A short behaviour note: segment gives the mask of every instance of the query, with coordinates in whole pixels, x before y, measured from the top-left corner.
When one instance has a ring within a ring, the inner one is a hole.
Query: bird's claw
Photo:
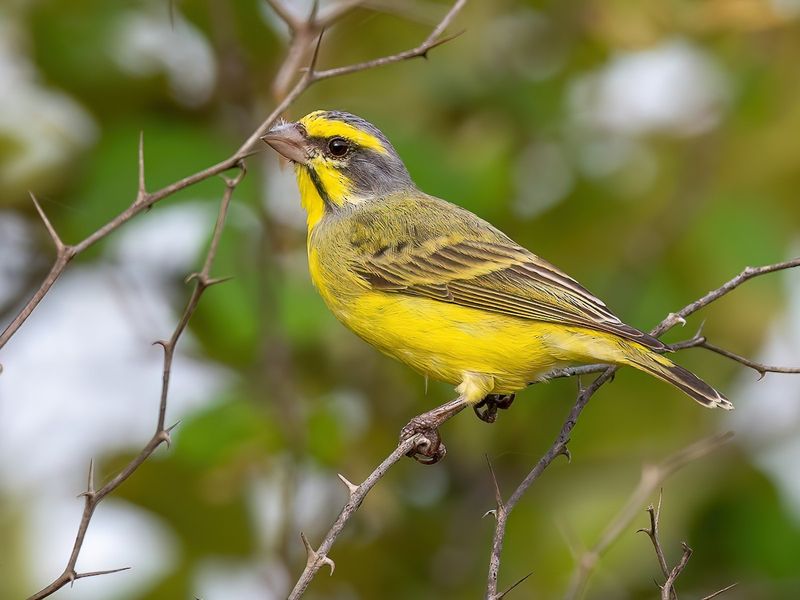
[[[473,406],[473,410],[478,418],[487,423],[495,423],[498,409],[508,409],[512,404],[515,398],[515,394],[491,394],[486,396],[483,400]]]
[[[416,436],[419,438],[415,446],[405,454],[418,462],[425,465],[431,465],[437,463],[445,457],[446,453],[446,447],[442,440],[437,427],[435,423],[423,417],[415,417],[401,430],[400,437],[401,442]]]

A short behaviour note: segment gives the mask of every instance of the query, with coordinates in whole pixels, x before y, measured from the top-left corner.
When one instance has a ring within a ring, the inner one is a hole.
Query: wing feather
[[[353,266],[354,271],[373,289],[422,297],[520,318],[588,328],[613,334],[657,350],[665,350],[666,346],[659,340],[623,323],[596,297],[572,278],[549,263],[507,239],[487,241],[471,239],[453,240],[442,237],[417,245],[404,244],[402,251],[384,251],[360,258]]]

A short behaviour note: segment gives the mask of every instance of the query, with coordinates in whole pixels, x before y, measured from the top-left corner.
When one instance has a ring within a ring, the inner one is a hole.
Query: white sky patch
[[[202,33],[175,10],[173,23],[171,22],[165,5],[159,5],[150,11],[126,12],[120,16],[110,38],[112,56],[121,69],[130,75],[145,77],[161,73],[166,76],[172,96],[182,104],[190,107],[202,105],[209,99],[216,85],[216,61],[212,49]]]
[[[195,593],[198,598],[229,598],[239,600],[277,600],[287,596],[289,589],[289,575],[284,565],[268,561],[263,564],[255,564],[230,561],[221,558],[217,560],[208,560],[203,563],[195,575]]]
[[[601,69],[577,79],[572,85],[569,95],[569,104],[575,120],[584,127],[635,136],[653,133],[662,133],[683,136],[697,135],[714,127],[721,120],[729,100],[730,92],[725,73],[709,54],[690,42],[674,38],[647,50],[618,53]]]

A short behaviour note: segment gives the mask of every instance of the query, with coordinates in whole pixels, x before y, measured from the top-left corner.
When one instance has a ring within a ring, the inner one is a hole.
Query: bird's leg
[[[446,448],[438,431],[439,426],[465,408],[467,404],[463,397],[459,397],[432,410],[416,416],[401,430],[400,437],[401,441],[407,440],[416,435],[422,436],[414,448],[406,454],[423,464],[430,465],[438,462],[446,455]]]
[[[515,398],[515,394],[489,394],[481,401],[472,407],[477,417],[483,421],[489,423],[495,422],[498,409],[508,409],[512,404]]]

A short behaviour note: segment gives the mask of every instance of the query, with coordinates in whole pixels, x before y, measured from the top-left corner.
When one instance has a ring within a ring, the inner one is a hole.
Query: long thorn
[[[502,496],[493,466],[487,453],[485,456],[493,484],[495,493],[495,497],[496,505],[498,510],[502,510],[504,507],[503,503]]]
[[[43,222],[48,233],[59,254],[63,252],[65,248],[65,246],[54,227],[39,203],[33,192],[29,192],[30,197],[40,217]]]
[[[73,576],[75,580],[83,578],[112,574],[121,572],[126,571],[131,569],[131,567],[123,567],[114,569],[97,571],[77,573]]]
[[[138,203],[144,202],[147,198],[148,194],[146,190],[145,175],[144,150],[143,132],[141,129],[139,134],[138,155],[138,179],[137,202]]]
[[[358,486],[349,481],[346,477],[339,473],[337,476],[347,488],[351,497],[358,490]]]
[[[526,580],[534,574],[531,572],[526,575],[517,581],[505,590],[494,597],[494,600],[501,600],[507,596],[510,592],[521,584]]]
[[[309,66],[307,72],[307,76],[313,78],[315,75],[319,57],[322,39],[325,32],[324,28],[320,30],[320,31]]]

